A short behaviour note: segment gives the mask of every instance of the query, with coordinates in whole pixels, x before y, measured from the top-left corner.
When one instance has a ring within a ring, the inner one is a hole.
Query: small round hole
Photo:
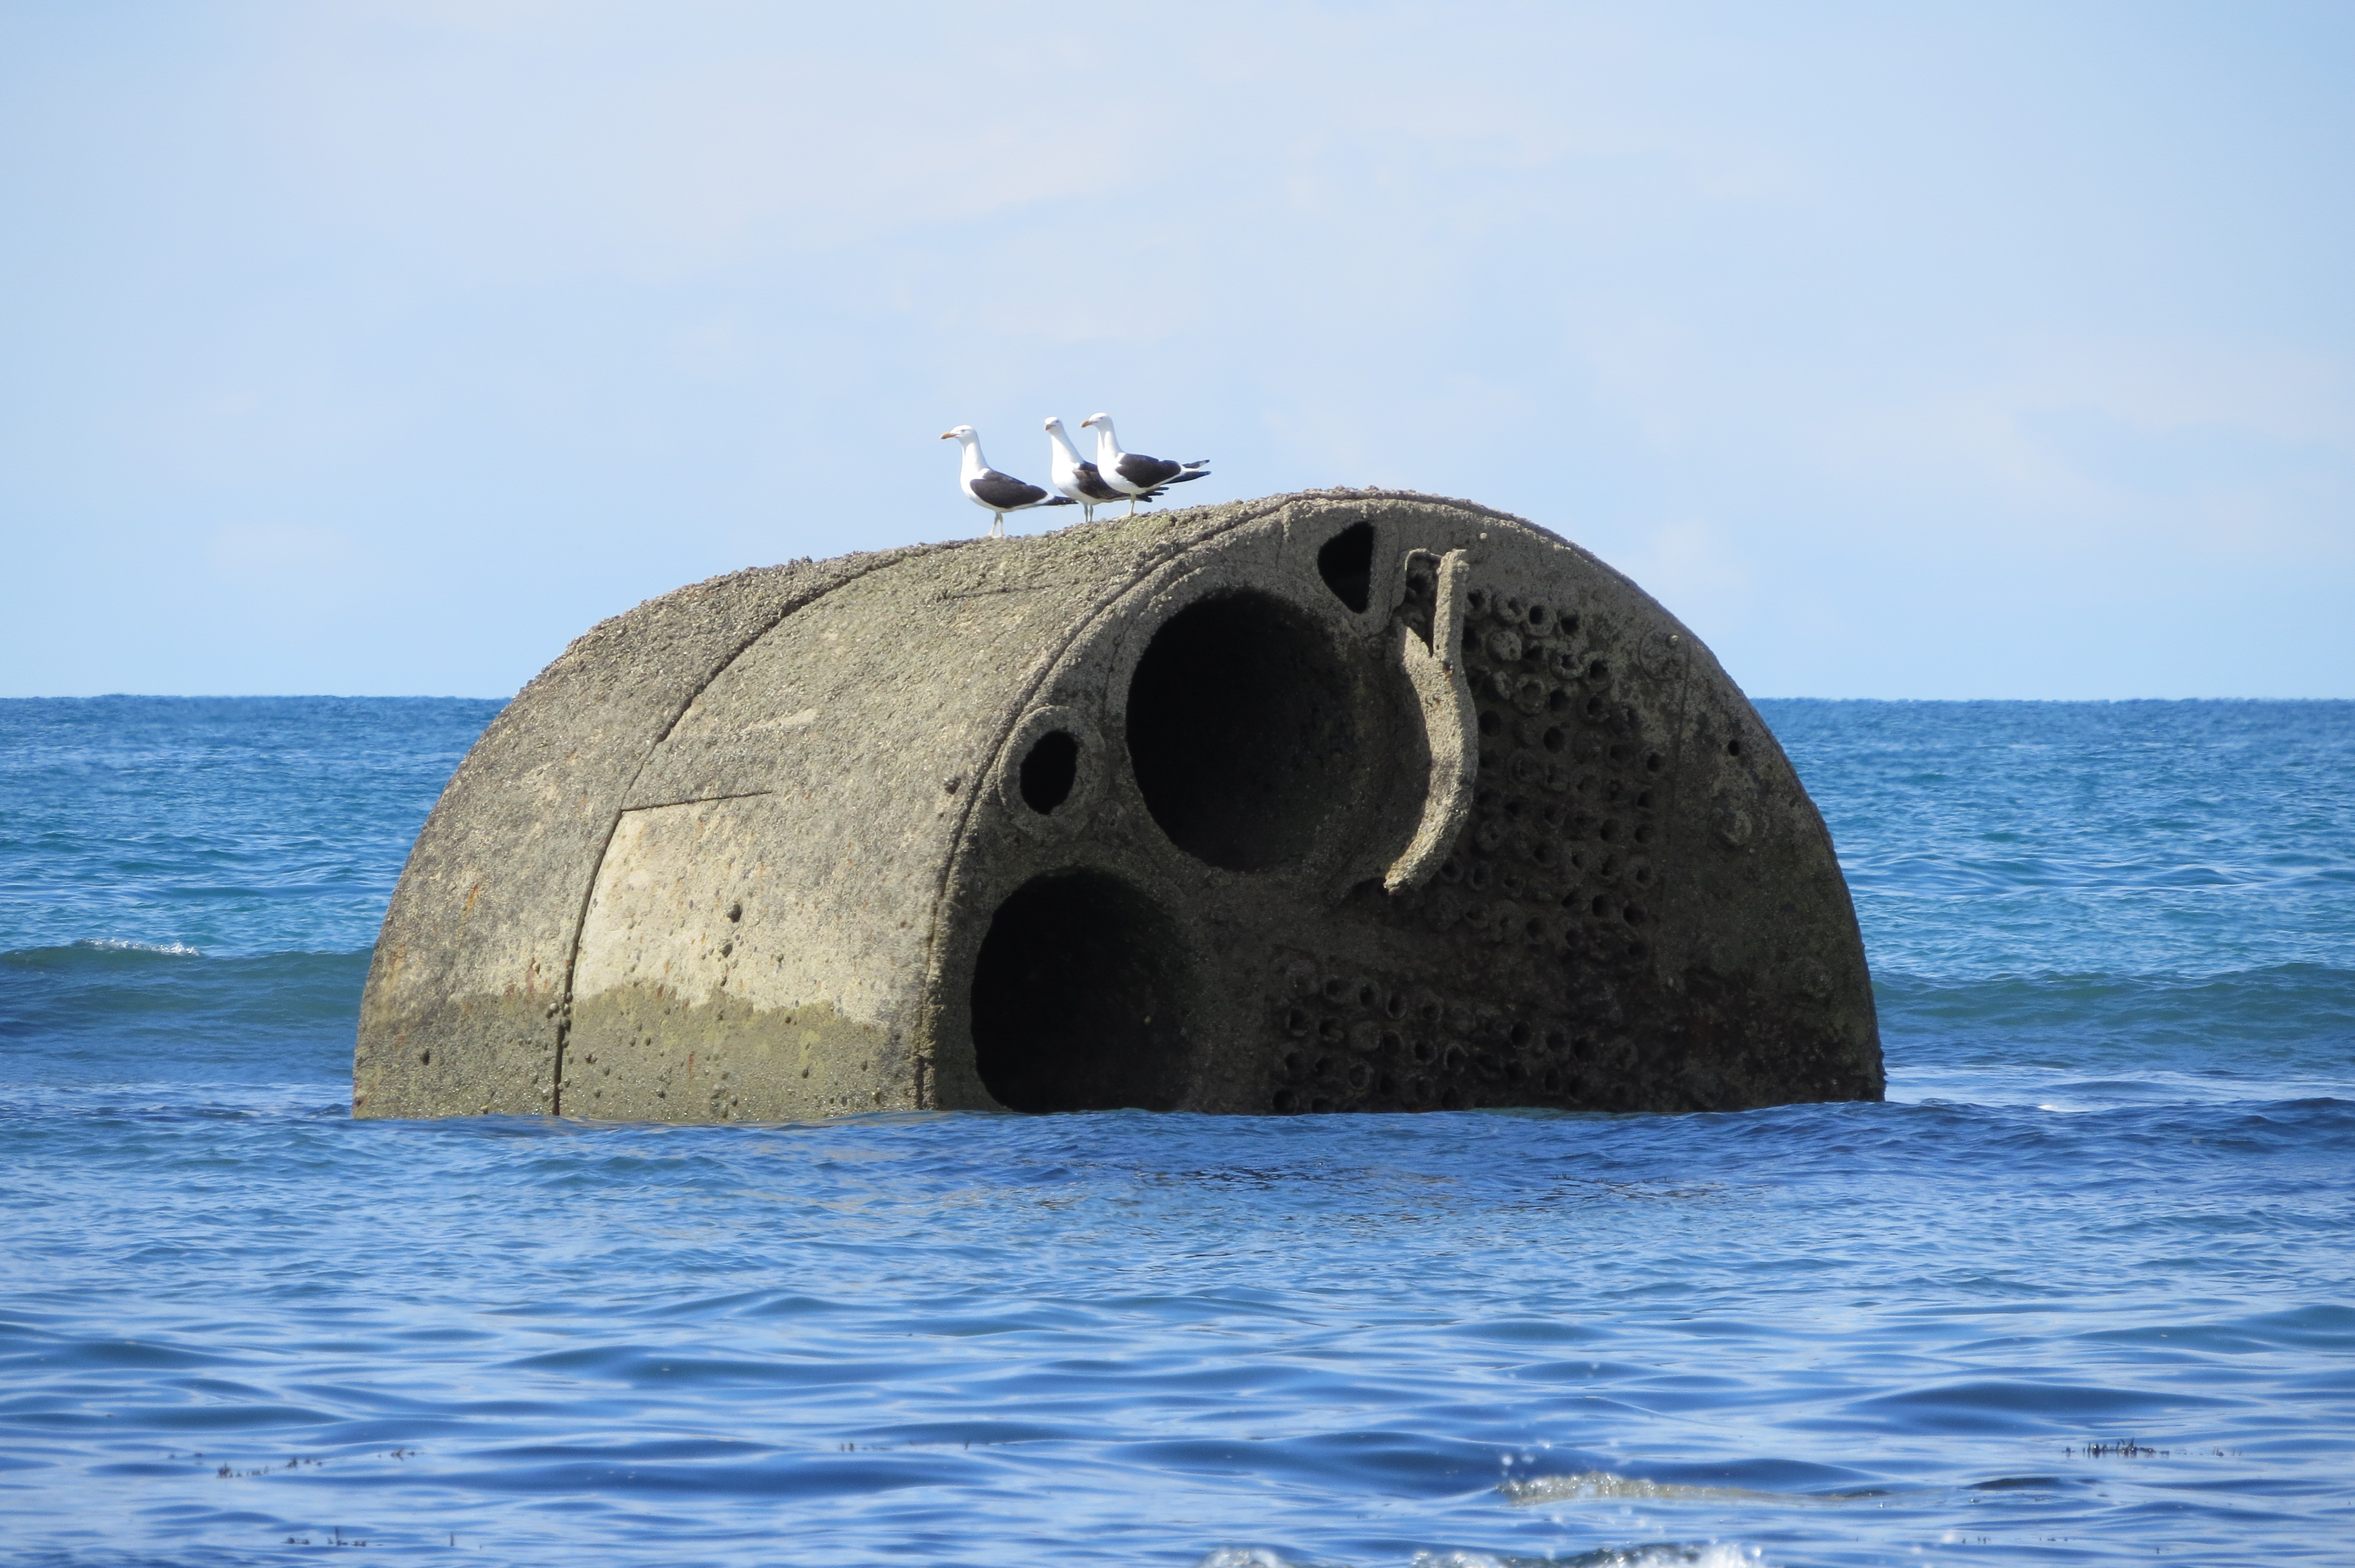
[[[1019,791],[1026,805],[1041,815],[1050,814],[1070,797],[1077,777],[1079,747],[1076,738],[1068,732],[1055,729],[1038,738],[1025,756],[1019,768]]]

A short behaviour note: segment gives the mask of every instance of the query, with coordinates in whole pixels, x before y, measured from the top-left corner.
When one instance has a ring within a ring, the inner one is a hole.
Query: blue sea
[[[1838,842],[1871,954],[1891,1082],[1889,1102],[1685,1116],[1480,1113],[1301,1118],[897,1115],[817,1125],[663,1128],[517,1118],[411,1124],[349,1118],[348,1061],[369,944],[412,834],[496,703],[430,700],[101,700],[0,702],[0,1563],[272,1565],[336,1553],[507,1564],[1412,1565],[2355,1563],[2355,703],[1764,704]]]

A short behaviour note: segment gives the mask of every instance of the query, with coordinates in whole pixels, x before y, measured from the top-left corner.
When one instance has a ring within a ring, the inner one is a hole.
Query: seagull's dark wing
[[[1047,492],[994,469],[985,469],[969,485],[970,492],[987,507],[1001,511],[1010,511],[1035,504],[1046,499]]]
[[[1165,482],[1171,484],[1197,480],[1207,476],[1209,471],[1205,468],[1198,468],[1189,466]]]
[[[1116,490],[1103,480],[1098,468],[1093,462],[1082,461],[1076,465],[1075,481],[1077,487],[1093,501],[1109,502],[1125,499],[1124,493]]]
[[[1141,488],[1146,488],[1171,482],[1184,469],[1180,463],[1135,453],[1124,453],[1117,462],[1117,471],[1124,480]]]

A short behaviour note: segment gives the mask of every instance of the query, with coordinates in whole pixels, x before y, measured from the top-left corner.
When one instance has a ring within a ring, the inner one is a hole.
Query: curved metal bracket
[[[1397,895],[1425,883],[1445,858],[1467,821],[1473,801],[1478,758],[1477,723],[1470,689],[1460,664],[1469,573],[1466,552],[1454,549],[1437,560],[1429,641],[1402,620],[1396,627],[1401,665],[1416,694],[1430,758],[1430,776],[1423,815],[1412,840],[1384,874],[1384,890]]]

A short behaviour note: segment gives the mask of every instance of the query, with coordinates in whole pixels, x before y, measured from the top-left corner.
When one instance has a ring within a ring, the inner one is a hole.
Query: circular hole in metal
[[[1010,1109],[1035,1112],[1124,1108],[1168,1109],[1184,1087],[1188,1046],[1179,1023],[1187,972],[1179,938],[1166,916],[1141,894],[1099,873],[1046,875],[1026,884],[1000,905],[982,942],[972,986],[972,1030],[979,1075],[991,1097]]]
[[[1019,792],[1026,805],[1041,815],[1050,814],[1070,797],[1078,775],[1079,746],[1076,737],[1065,730],[1052,730],[1038,737],[1022,758],[1018,775]]]
[[[1137,785],[1155,821],[1176,845],[1212,865],[1235,870],[1260,870],[1296,859],[1310,848],[1328,810],[1348,795],[1359,758],[1352,682],[1326,636],[1302,612],[1269,596],[1247,592],[1208,599],[1186,609],[1159,629],[1137,666],[1127,696],[1126,738]]]

